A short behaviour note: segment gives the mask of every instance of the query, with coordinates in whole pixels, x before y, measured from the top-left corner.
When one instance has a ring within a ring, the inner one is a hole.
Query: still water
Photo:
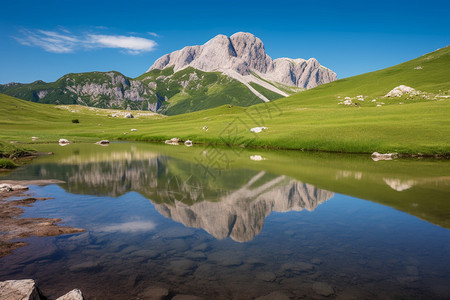
[[[374,162],[369,157],[272,151],[153,145],[142,143],[114,143],[105,148],[97,145],[73,144],[63,147],[52,145],[36,145],[39,151],[53,151],[55,155],[38,158],[31,164],[15,170],[2,179],[60,179],[66,183],[40,187],[31,185],[30,196],[55,198],[38,202],[25,209],[24,217],[63,218],[64,225],[86,229],[86,233],[62,236],[24,239],[29,245],[0,260],[0,280],[34,278],[45,294],[55,297],[74,288],[80,288],[87,299],[148,299],[155,287],[168,288],[171,296],[181,294],[201,296],[205,299],[252,299],[270,294],[270,299],[409,299],[450,299],[450,162],[434,160],[399,160]]]

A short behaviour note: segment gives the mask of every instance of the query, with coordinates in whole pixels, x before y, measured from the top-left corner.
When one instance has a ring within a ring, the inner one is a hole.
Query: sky
[[[65,0],[52,1],[40,0],[0,0],[0,83],[19,82],[25,83],[41,80],[51,82],[68,73],[115,70],[133,78],[142,74],[161,56],[189,45],[203,44],[218,34],[231,35],[240,31],[251,32],[263,41],[267,54],[273,58],[286,57],[307,59],[313,56],[323,65],[335,71],[339,79],[381,69],[412,59],[450,44],[450,1],[433,0],[423,1],[384,0],[372,1],[327,1],[290,1],[286,0],[268,1],[221,0],[195,1],[144,1],[129,0],[125,1]]]

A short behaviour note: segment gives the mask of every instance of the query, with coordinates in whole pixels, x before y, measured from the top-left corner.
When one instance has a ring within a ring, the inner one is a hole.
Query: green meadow
[[[278,100],[246,107],[226,105],[211,109],[167,117],[155,114],[131,119],[111,117],[110,111],[72,106],[68,108],[23,101],[0,93],[0,140],[31,143],[31,137],[38,137],[37,142],[57,142],[60,137],[75,141],[93,141],[101,139],[148,141],[162,141],[175,137],[185,140],[189,139],[196,143],[224,144],[239,147],[260,147],[274,149],[289,149],[354,153],[391,152],[410,154],[420,153],[428,155],[438,154],[450,155],[450,106],[449,101],[450,79],[450,46],[407,62],[382,70],[340,80]],[[382,97],[398,85],[406,85],[423,92],[419,95],[390,98]],[[341,104],[345,97],[351,97],[356,105],[349,106]],[[259,126],[268,127],[260,133],[251,133],[250,129]],[[364,101],[354,99],[359,95],[363,96]],[[72,119],[78,119],[81,123],[72,123]],[[138,111],[132,111],[136,116]]]

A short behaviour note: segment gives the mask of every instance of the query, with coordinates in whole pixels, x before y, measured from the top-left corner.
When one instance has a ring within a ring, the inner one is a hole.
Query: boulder
[[[401,85],[396,87],[386,94],[384,97],[400,97],[404,95],[405,94],[416,95],[420,93],[421,92],[417,91],[411,87],[405,85]]]
[[[126,113],[125,116],[125,118],[134,118],[134,116],[130,113]]]
[[[251,158],[249,159],[256,161],[261,161],[266,159],[259,155],[253,155],[249,157]]]
[[[0,192],[8,192],[13,191],[12,186],[9,184],[0,184]]]
[[[131,132],[136,132],[138,130],[134,128],[133,129],[132,127]]]
[[[256,133],[258,133],[264,130],[268,129],[268,127],[253,127],[255,128],[251,128],[250,131]]]
[[[371,156],[372,160],[376,161],[385,160],[391,160],[398,157],[398,153],[383,153],[374,152]]]
[[[110,143],[109,140],[102,140],[97,142],[95,143],[101,145],[106,145]]]
[[[173,138],[165,141],[166,144],[175,145],[179,145],[180,139],[175,137]]]
[[[39,291],[34,280],[30,279],[26,279],[22,280],[11,280],[0,282],[0,299],[17,300],[41,300],[46,299]]]
[[[57,300],[82,300],[84,299],[80,290],[78,289],[74,289],[68,293],[56,299]]]
[[[189,147],[193,146],[193,142],[191,140],[187,140],[184,142],[185,146]]]
[[[13,191],[17,191],[22,190],[22,191],[24,190],[28,190],[29,188],[27,186],[19,185],[13,185],[12,188]]]
[[[58,143],[61,144],[68,144],[72,142],[66,139],[60,138],[62,139],[59,139]]]
[[[332,286],[331,287],[328,283],[322,282],[315,282],[312,287],[314,291],[318,294],[322,296],[326,296],[326,297],[331,295],[334,294],[334,290]]]

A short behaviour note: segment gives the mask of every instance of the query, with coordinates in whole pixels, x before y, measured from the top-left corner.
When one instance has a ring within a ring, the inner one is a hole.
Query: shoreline
[[[21,218],[24,211],[21,207],[29,207],[38,201],[46,201],[54,198],[45,198],[33,197],[28,194],[28,185],[37,185],[41,186],[51,184],[64,183],[63,181],[57,180],[0,180],[0,258],[12,254],[14,250],[27,245],[27,243],[20,240],[33,236],[41,237],[48,236],[56,236],[64,234],[73,234],[85,232],[85,229],[69,227],[59,225],[63,220],[59,218]],[[16,200],[9,200],[12,196]]]

